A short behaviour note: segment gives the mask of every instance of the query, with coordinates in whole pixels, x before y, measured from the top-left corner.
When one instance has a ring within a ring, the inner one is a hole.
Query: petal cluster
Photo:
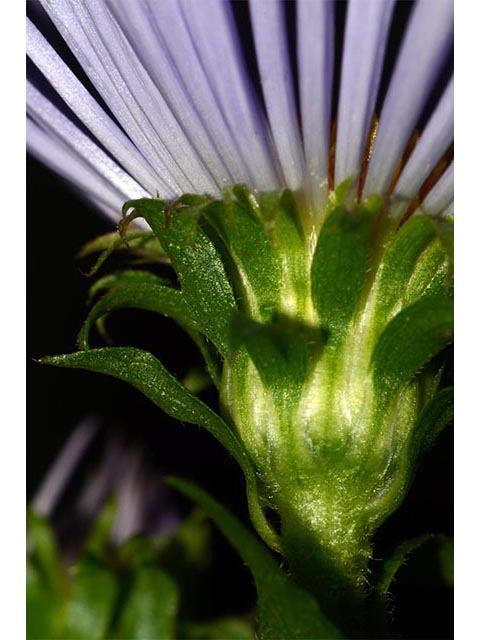
[[[240,182],[253,191],[268,191],[286,187],[304,190],[314,213],[325,207],[329,191],[349,177],[353,179],[365,195],[389,194],[399,214],[415,203],[433,215],[453,213],[453,166],[447,153],[453,142],[453,77],[450,69],[453,38],[453,4],[451,0],[418,0],[412,5],[392,0],[349,0],[347,6],[328,0],[297,0],[295,6],[276,0],[251,0],[247,4],[216,0],[41,0],[32,4],[27,22],[27,53],[31,62],[27,88],[27,142],[30,152],[76,186],[103,211],[116,218],[124,201],[158,194],[167,201],[187,192],[218,197],[224,188]],[[416,131],[422,132],[414,148],[411,142]],[[407,13],[406,26],[398,26]]]

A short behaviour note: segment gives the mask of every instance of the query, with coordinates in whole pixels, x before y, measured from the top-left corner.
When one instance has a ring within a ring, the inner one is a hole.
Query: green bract
[[[376,197],[348,208],[337,190],[318,230],[304,230],[299,199],[291,191],[255,196],[243,187],[235,186],[220,200],[188,195],[171,204],[147,199],[125,203],[122,233],[134,218],[144,217],[176,273],[179,288],[144,271],[105,277],[93,292],[107,291],[91,310],[80,336],[80,353],[44,359],[55,365],[100,371],[132,383],[171,416],[207,427],[235,457],[245,472],[252,520],[264,541],[287,556],[292,573],[335,614],[344,599],[362,601],[372,533],[402,501],[420,455],[451,417],[452,397],[445,368],[453,323],[451,245],[452,225],[417,214],[402,224],[391,219],[383,201]],[[168,315],[178,322],[198,345],[221,400],[221,418],[173,378],[151,354],[128,348],[89,349],[88,336],[92,325],[117,308],[136,307]]]

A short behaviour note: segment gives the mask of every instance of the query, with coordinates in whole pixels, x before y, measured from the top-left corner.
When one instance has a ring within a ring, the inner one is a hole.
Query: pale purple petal
[[[334,3],[330,0],[320,2],[313,0],[297,0],[297,50],[301,115],[307,178],[307,186],[315,210],[319,210],[326,203],[328,196],[328,173],[330,138],[331,102],[334,53]]]
[[[66,441],[36,493],[32,501],[32,506],[37,513],[44,516],[50,516],[55,508],[76,468],[79,462],[98,430],[98,423],[88,417],[80,423]]]
[[[453,3],[449,0],[418,0],[411,17],[381,114],[378,130],[366,180],[364,194],[383,193],[387,190],[404,151],[423,110],[453,42]]]
[[[425,213],[431,215],[439,215],[445,212],[450,207],[453,202],[454,192],[454,163],[452,162],[438,181],[428,194],[418,210],[418,213]]]
[[[65,0],[39,0],[100,94],[127,134],[158,174],[165,178],[172,195],[180,192],[184,181],[178,170],[172,170],[169,156],[154,129],[119,72],[105,47],[100,41],[94,27],[85,29],[75,13],[76,10],[85,16],[85,8],[77,3],[73,5]]]
[[[141,475],[142,459],[140,454],[135,451],[130,455],[130,463],[128,468],[120,483],[117,494],[118,503],[116,516],[111,533],[111,539],[114,544],[120,544],[124,542],[132,536],[140,531],[142,523],[143,497],[141,490]]]
[[[51,133],[68,146],[80,157],[117,190],[125,200],[137,198],[148,197],[149,194],[122,169],[85,134],[81,131],[59,110],[27,80],[27,114],[46,131]]]
[[[160,21],[158,25],[151,7],[145,2],[120,2],[109,0],[108,6],[117,19],[135,52],[164,97],[173,113],[218,184],[225,185],[235,182],[246,182],[248,173],[220,109],[201,69],[199,74],[199,65],[192,42],[185,42],[189,37],[182,17],[179,2],[174,3],[176,14],[169,19]],[[181,50],[182,58],[188,62],[194,60],[195,64],[185,65],[190,75],[183,79],[180,75],[163,37],[162,30],[169,30],[171,40],[177,48]],[[173,31],[179,31],[185,38],[174,37]],[[187,61],[186,48],[190,44],[190,55]],[[157,3],[158,12],[162,9]]]
[[[183,192],[190,190],[207,193],[217,193],[221,185],[215,182],[208,169],[204,164],[158,89],[154,84],[125,37],[113,15],[108,9],[103,0],[82,0],[85,7],[81,6],[75,11],[82,27],[102,59],[102,63],[113,80],[125,83],[124,103],[135,110],[136,117],[141,119],[143,131],[148,131],[151,140],[156,141],[156,149],[162,148],[162,160]]]
[[[303,184],[304,161],[300,138],[287,43],[287,37],[283,2],[276,0],[250,0],[250,11],[258,63],[264,97],[278,157],[288,188],[297,189]]]
[[[132,461],[121,433],[113,431],[108,434],[105,450],[99,464],[90,476],[77,501],[76,509],[86,519],[95,517],[101,509],[106,499],[115,493],[122,480],[128,473]]]
[[[179,0],[178,4],[181,9],[184,21],[202,68],[199,79],[205,78],[206,83],[210,86],[236,144],[249,176],[250,184],[261,190],[271,190],[278,187],[279,183],[267,124],[248,76],[231,10],[230,4],[221,0]],[[193,64],[193,55],[185,56],[185,50],[170,37],[169,48],[180,68],[182,62],[183,76],[189,87],[197,85],[197,77],[187,66]],[[152,4],[156,12],[163,13],[169,9],[172,16],[177,0]],[[170,30],[171,23],[163,22],[163,30]]]
[[[154,167],[159,167],[162,176],[166,173],[170,178],[172,189],[177,193],[194,190],[200,192],[216,192],[219,188],[211,179],[161,95],[138,60],[115,20],[103,2],[93,2],[89,8],[80,2],[69,3],[64,0],[41,0],[45,8],[100,94],[130,137]]]
[[[105,112],[31,23],[27,26],[28,55],[64,101],[101,144],[97,145],[37,90],[28,86],[30,147],[33,153],[89,195],[90,199],[110,212],[117,210],[119,200],[158,192],[167,199],[188,191],[218,196],[224,187],[239,181],[256,190],[272,190],[284,184],[294,189],[305,187],[313,209],[321,209],[327,200],[333,63],[334,5],[330,0],[299,0],[297,4],[297,53],[300,107],[298,115],[287,38],[285,3],[275,0],[250,0],[249,6],[258,65],[268,117],[268,122],[249,78],[230,3],[219,0],[137,0],[130,2],[111,0],[39,0],[121,127]],[[453,11],[452,0],[418,0],[413,10],[386,95],[363,195],[386,192],[412,132],[418,123],[452,45]],[[359,174],[374,112],[394,0],[349,0],[341,66],[334,183]],[[452,139],[452,81],[431,117],[398,182],[393,197],[394,208],[412,199]],[[437,213],[449,208],[451,201],[447,199]]]
[[[394,5],[393,0],[351,0],[348,4],[342,59],[340,93],[335,158],[335,184],[339,184],[348,178],[359,176],[372,122],[380,80],[386,46]]]
[[[27,148],[30,153],[44,164],[78,188],[87,199],[102,205],[102,210],[112,219],[116,220],[120,217],[122,204],[125,200],[122,194],[92,168],[91,164],[87,163],[75,153],[71,146],[65,144],[58,138],[47,132],[30,118],[27,118]]]
[[[134,145],[98,104],[54,50],[34,25],[27,18],[27,54],[65,102],[99,141],[117,160],[151,195],[155,195],[157,189],[166,188],[166,184],[142,156]]]
[[[454,107],[453,98],[453,77],[445,91],[420,138],[399,179],[393,195],[405,200],[413,198],[453,140],[454,130],[453,111]]]
[[[452,201],[439,215],[443,218],[449,219],[454,217],[454,202]]]

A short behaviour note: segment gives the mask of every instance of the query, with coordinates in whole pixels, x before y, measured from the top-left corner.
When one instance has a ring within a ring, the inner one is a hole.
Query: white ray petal
[[[171,192],[176,194],[181,189],[177,180],[178,172],[172,171],[166,160],[163,145],[155,138],[156,134],[145,118],[140,107],[134,104],[135,100],[125,82],[116,69],[104,47],[99,47],[98,38],[91,43],[89,37],[94,37],[96,31],[91,29],[86,33],[74,10],[85,10],[77,2],[71,3],[64,0],[39,0],[91,81],[124,130],[159,176],[164,177]],[[162,148],[155,147],[157,141]]]
[[[139,152],[137,148],[103,110],[76,77],[34,25],[27,18],[27,54],[63,100],[100,142],[139,183],[153,195],[159,190],[168,188],[166,184]]]
[[[453,218],[454,216],[454,202],[452,201],[439,215],[443,218]]]
[[[315,210],[319,210],[326,203],[328,196],[328,172],[330,137],[331,105],[334,52],[334,3],[330,0],[320,2],[313,0],[297,0],[297,50],[302,128],[308,186]]]
[[[170,177],[172,189],[177,193],[194,190],[201,192],[216,192],[217,186],[210,178],[207,170],[199,160],[173,115],[136,56],[103,2],[93,2],[88,9],[86,4],[77,0],[71,3],[61,0],[41,0],[48,13],[93,83],[125,130],[152,165]]]
[[[128,468],[120,481],[120,485],[116,493],[118,504],[116,516],[111,533],[111,538],[114,544],[120,544],[140,531],[142,520],[143,499],[142,490],[141,477],[142,463],[141,455],[136,451],[131,454]]]
[[[278,157],[288,187],[296,189],[303,184],[304,161],[300,138],[290,65],[283,3],[277,0],[250,0],[250,11],[258,63],[264,97]]]
[[[197,90],[208,83],[201,83],[191,64],[186,65],[191,75],[183,81],[167,48],[162,34],[158,28],[151,9],[146,2],[119,2],[108,0],[108,6],[117,19],[137,55],[166,100],[170,108],[188,136],[197,152],[214,177],[217,183],[223,185],[246,181],[248,173],[242,162],[238,151],[217,104],[207,85],[207,92]],[[177,13],[175,20],[165,22],[164,27],[171,31],[172,27],[178,29],[179,23],[183,21],[178,3],[174,3]],[[186,59],[184,44],[177,39],[175,44],[183,49],[182,54]],[[196,59],[196,54],[192,44],[190,56]]]
[[[32,506],[37,513],[47,517],[51,515],[76,469],[79,462],[98,430],[98,423],[87,417],[79,424],[68,438],[54,462],[50,467],[32,501]]]
[[[420,213],[425,213],[431,215],[439,215],[450,207],[453,202],[454,190],[454,162],[452,162],[438,181],[428,194],[422,204],[417,211]]]
[[[381,114],[378,130],[365,184],[364,194],[384,193],[388,187],[408,141],[417,123],[452,44],[453,38],[453,3],[449,0],[418,0],[406,32]]]
[[[454,130],[453,112],[454,108],[453,82],[452,78],[429,121],[403,171],[395,188],[393,195],[405,200],[413,198],[453,140]]]
[[[126,91],[123,96],[124,102],[135,110],[136,117],[140,116],[142,125],[156,143],[157,148],[162,147],[162,158],[182,190],[187,191],[192,189],[201,193],[217,193],[220,186],[213,178],[194,148],[160,92],[147,73],[103,0],[79,0],[76,13],[85,32],[96,50],[101,52],[102,63],[108,68],[110,77],[116,81],[121,80],[125,85]]]
[[[393,0],[350,0],[348,6],[342,58],[341,79],[335,157],[335,184],[339,184],[351,176],[355,179],[359,176],[363,158],[370,131],[382,70],[385,51],[394,5]]]
[[[53,133],[66,145],[71,147],[82,159],[108,181],[122,196],[125,200],[146,197],[150,195],[86,135],[81,131],[27,80],[27,112],[45,131]]]
[[[167,14],[173,17],[178,15],[177,4],[181,11],[189,36],[190,43],[187,50],[169,36],[169,50],[174,57],[185,81],[190,85],[202,81],[209,86],[220,108],[231,135],[234,139],[253,186],[261,190],[270,190],[278,187],[279,183],[266,120],[260,108],[247,71],[233,17],[230,3],[219,0],[178,0],[170,0],[160,3],[150,2],[159,16]],[[193,63],[194,57],[189,51],[193,44],[201,69],[198,78],[188,66]],[[170,29],[171,23],[163,21],[163,33]],[[174,29],[179,29],[181,20],[174,24]]]
[[[96,515],[101,508],[103,503],[115,492],[122,479],[127,473],[131,461],[124,441],[119,433],[114,431],[108,433],[105,449],[98,465],[90,477],[88,482],[83,489],[77,502],[76,507],[79,513],[86,518],[90,518]]]
[[[27,148],[30,153],[54,171],[78,188],[86,199],[101,203],[103,209],[111,219],[118,221],[121,212],[121,208],[125,200],[121,193],[117,190],[80,157],[73,151],[72,147],[66,145],[56,137],[46,131],[30,118],[27,118]]]

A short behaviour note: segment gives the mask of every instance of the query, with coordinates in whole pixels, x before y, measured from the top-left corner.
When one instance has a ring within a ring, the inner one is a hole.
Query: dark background
[[[128,385],[110,378],[86,372],[57,369],[40,365],[34,359],[43,355],[70,352],[76,349],[76,336],[86,313],[85,301],[90,282],[79,270],[86,267],[74,258],[85,241],[115,228],[47,169],[29,157],[27,163],[28,195],[27,275],[28,315],[27,321],[28,429],[28,498],[32,496],[68,435],[85,415],[91,414],[102,420],[106,427],[122,429],[128,436],[133,446],[140,446],[154,468],[161,474],[175,474],[195,481],[243,518],[247,517],[242,474],[220,445],[208,433],[194,426],[175,423]],[[379,560],[400,542],[423,533],[453,533],[453,436],[451,427],[442,434],[433,448],[426,456],[406,501],[377,534],[374,556]],[[393,588],[396,626],[403,638],[453,638],[451,590],[433,585],[415,586],[402,578],[403,568]],[[177,375],[182,376],[196,356],[193,347],[176,326],[168,320],[148,313],[124,311],[115,315],[107,326],[116,344],[127,344],[152,350]],[[205,616],[244,612],[253,604],[255,595],[250,574],[219,534],[214,533],[214,566]],[[397,4],[377,108],[381,105],[412,3],[405,1]],[[235,16],[241,28],[251,74],[257,76],[245,3],[234,3]],[[337,59],[341,46],[346,3],[337,2]],[[451,71],[454,62],[450,59],[441,78],[434,98],[423,116],[424,122]],[[187,513],[191,506],[176,494],[171,499],[180,513]],[[334,102],[338,93],[338,70],[334,82]],[[291,48],[295,50],[295,32],[291,30]],[[293,12],[293,4],[289,3],[286,14]],[[206,400],[215,403],[215,398],[207,394]],[[69,55],[69,64],[76,66],[73,57]]]

